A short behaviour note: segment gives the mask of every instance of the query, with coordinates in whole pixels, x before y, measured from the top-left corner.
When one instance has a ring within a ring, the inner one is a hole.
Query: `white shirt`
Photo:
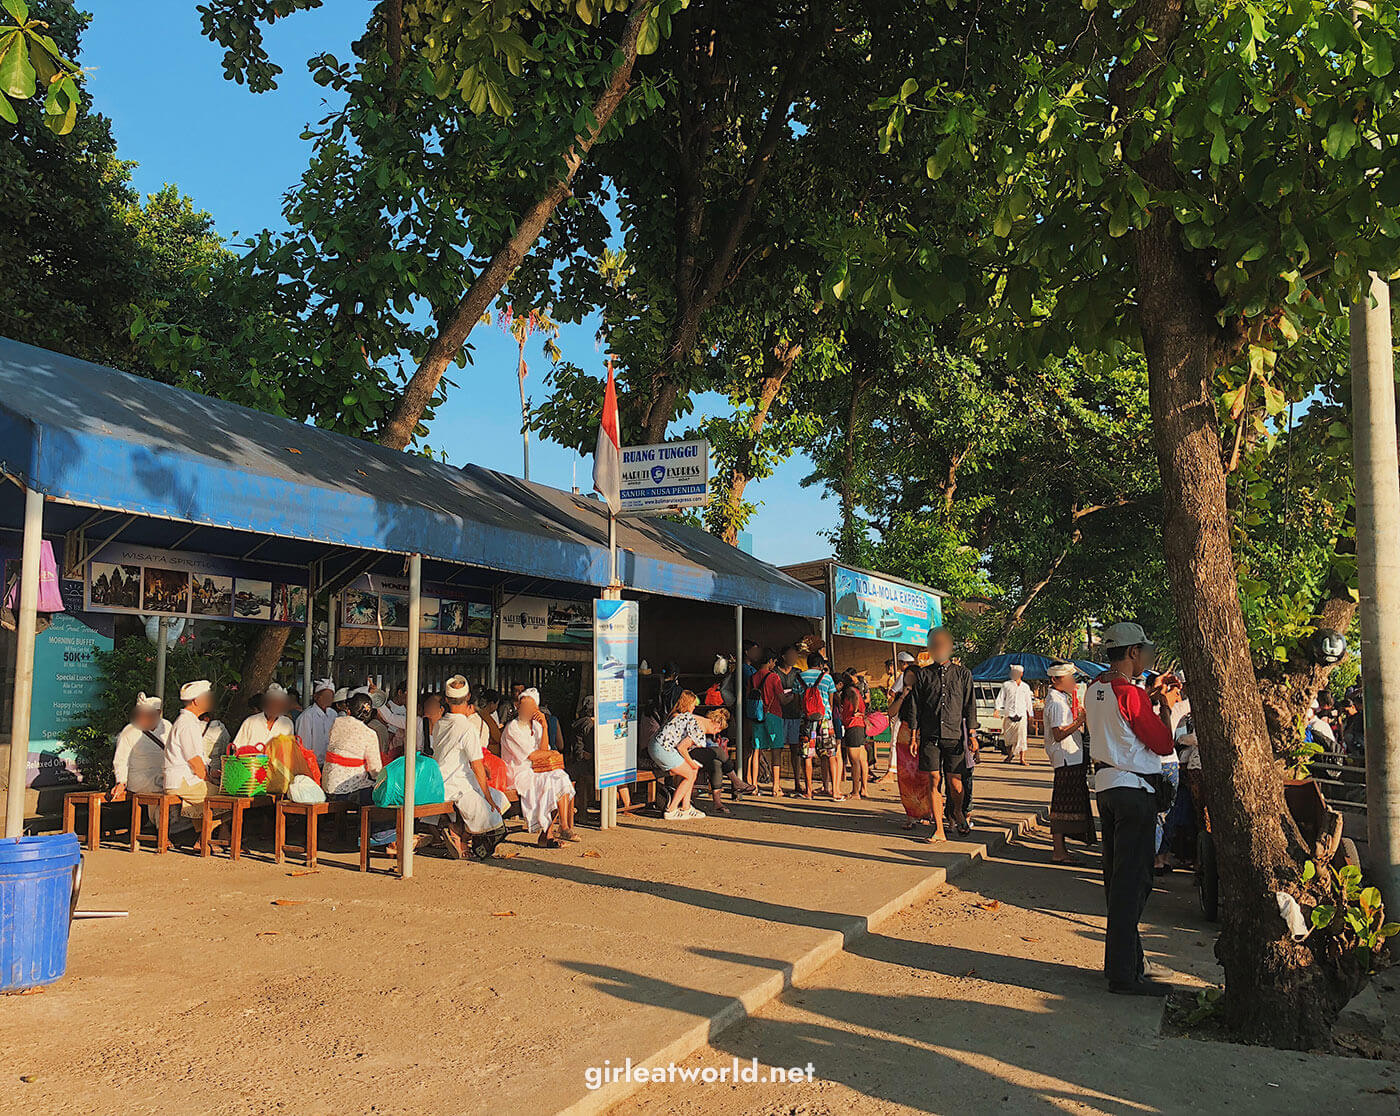
[[[323,761],[328,747],[330,730],[340,715],[331,706],[323,710],[314,703],[304,710],[298,719],[296,726],[296,733],[302,740],[304,746],[313,752],[318,762]]]
[[[1032,711],[1033,694],[1028,684],[1023,681],[1009,679],[1001,686],[995,705],[995,710],[1008,718],[1020,717],[1022,720],[1029,721]]]
[[[322,767],[322,781],[325,794],[346,793],[373,785],[375,776],[383,769],[379,736],[371,727],[352,716],[338,717],[329,734],[327,757],[334,755],[350,760],[352,765],[336,763],[327,758]]]
[[[529,757],[531,753],[543,747],[543,726],[537,722],[523,722],[514,718],[502,728],[501,743],[501,757],[514,776],[515,772],[522,767],[534,771]]]
[[[148,733],[133,723],[126,725],[118,736],[113,761],[114,782],[125,785],[132,793],[159,793],[163,787],[164,747],[172,727],[169,721],[161,718],[157,726]]]
[[[391,728],[402,733],[406,728],[407,719],[406,714],[406,706],[398,705],[391,701],[387,701],[378,711],[378,718]]]
[[[1044,709],[1044,745],[1053,768],[1082,764],[1085,758],[1081,730],[1076,730],[1057,741],[1054,729],[1066,727],[1074,722],[1075,717],[1072,711],[1072,703],[1069,695],[1052,687],[1046,697]]]
[[[202,759],[205,728],[205,723],[188,708],[179,714],[166,740],[164,756],[164,789],[175,794],[183,787],[201,782],[188,762],[196,757]]]
[[[283,735],[296,735],[293,723],[289,717],[281,716],[271,723],[261,712],[250,715],[244,720],[232,742],[233,750],[236,754],[248,749],[264,750],[268,740]]]
[[[1150,790],[1150,785],[1140,775],[1161,773],[1162,756],[1148,747],[1124,714],[1125,704],[1145,733],[1149,730],[1169,737],[1168,729],[1151,709],[1151,700],[1144,691],[1129,681],[1120,678],[1114,681],[1096,681],[1090,684],[1085,695],[1086,726],[1091,737],[1090,754],[1095,762],[1110,765],[1095,775],[1095,790],[1101,792],[1116,786]],[[1156,721],[1155,729],[1150,725],[1148,721]]]
[[[473,762],[482,760],[489,738],[485,725],[476,713],[470,715],[448,712],[439,721],[432,735],[433,752],[443,777],[446,797],[452,801],[464,789],[476,788],[477,783],[471,768]]]

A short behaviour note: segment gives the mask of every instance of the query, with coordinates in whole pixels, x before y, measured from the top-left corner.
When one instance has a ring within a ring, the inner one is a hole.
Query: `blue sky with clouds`
[[[310,145],[298,138],[305,125],[325,114],[324,90],[309,79],[304,60],[324,50],[347,58],[349,42],[364,28],[370,0],[330,0],[321,10],[298,14],[272,27],[266,40],[270,56],[285,70],[275,93],[255,95],[223,77],[220,49],[201,36],[193,0],[88,0],[93,19],[84,41],[81,62],[88,71],[87,87],[98,110],[111,118],[121,157],[137,162],[133,182],[144,194],[172,181],[213,215],[219,232],[230,237],[281,225],[282,196],[305,169]],[[515,343],[496,330],[480,326],[473,334],[474,364],[455,374],[459,387],[439,413],[427,440],[456,463],[468,462],[519,474],[521,461]],[[835,523],[836,502],[799,483],[811,466],[804,459],[793,459],[767,481],[749,485],[748,496],[762,505],[749,526],[755,554],[775,563],[804,561],[828,555],[830,547],[819,535]],[[568,489],[576,469],[581,488],[590,487],[591,458],[577,458],[569,449],[534,440],[531,450],[532,480]],[[565,358],[585,368],[601,371],[602,360],[594,325],[566,326],[560,339]],[[527,355],[535,396],[539,394],[548,363],[537,343]],[[712,408],[724,401],[704,400]]]

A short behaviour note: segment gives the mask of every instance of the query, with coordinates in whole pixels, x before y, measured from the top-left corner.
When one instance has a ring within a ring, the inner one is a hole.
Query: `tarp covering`
[[[1106,670],[1105,666],[1086,660],[1062,660],[1033,653],[1018,652],[993,656],[974,667],[972,672],[974,680],[983,682],[1004,681],[1010,677],[1010,667],[1017,663],[1024,668],[1024,680],[1031,681],[1048,679],[1048,667],[1054,663],[1064,661],[1073,662],[1080,674],[1092,678]]]
[[[58,501],[213,528],[392,554],[422,553],[425,557],[556,582],[604,588],[608,580],[607,515],[602,503],[475,466],[457,467],[379,446],[5,339],[0,339],[0,469]],[[702,530],[655,519],[622,519],[618,523],[619,577],[632,590],[810,617],[824,614],[823,595]]]

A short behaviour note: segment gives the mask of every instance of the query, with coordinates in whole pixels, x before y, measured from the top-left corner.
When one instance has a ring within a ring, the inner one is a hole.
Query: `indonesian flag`
[[[610,358],[603,408],[596,445],[593,472],[593,489],[604,498],[613,516],[620,513],[621,454],[617,402],[612,361]]]

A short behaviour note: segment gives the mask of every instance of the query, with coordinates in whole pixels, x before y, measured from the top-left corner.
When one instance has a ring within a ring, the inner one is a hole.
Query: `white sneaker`
[[[682,816],[685,818],[695,820],[708,818],[706,814],[697,808],[689,807]]]
[[[663,813],[663,818],[668,821],[681,820],[688,817],[687,813],[677,810],[668,810]]]

